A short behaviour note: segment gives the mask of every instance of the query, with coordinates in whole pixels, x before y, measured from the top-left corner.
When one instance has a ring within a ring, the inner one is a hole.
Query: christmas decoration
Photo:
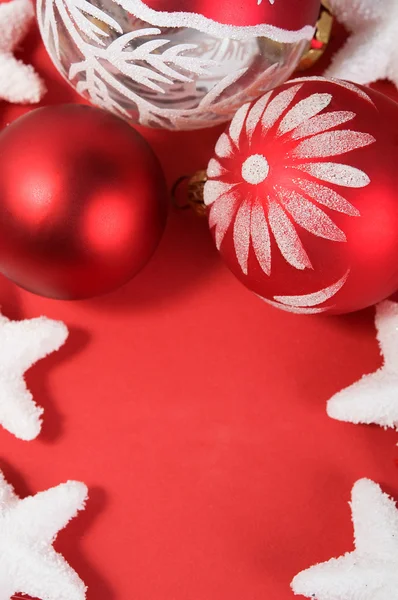
[[[315,32],[313,38],[309,44],[308,49],[303,55],[298,66],[298,71],[303,71],[312,67],[322,57],[328,46],[331,37],[334,19],[330,9],[330,0],[321,0],[321,9]]]
[[[250,0],[238,3],[234,0],[215,1],[203,0],[123,0],[91,3],[86,0],[38,0],[37,13],[43,40],[56,66],[78,91],[93,103],[143,125],[176,129],[193,129],[207,127],[228,120],[244,102],[285,81],[296,67],[313,34],[320,7],[320,0]]]
[[[36,405],[24,381],[23,375],[34,363],[60,348],[66,340],[68,333],[66,326],[61,322],[51,320],[44,317],[20,321],[11,321],[0,314],[0,424],[6,429],[17,437],[26,441],[36,438],[41,429],[41,416],[44,410]]]
[[[0,588],[2,600],[11,600],[14,594],[22,593],[41,600],[85,600],[85,585],[60,554],[53,549],[52,545],[57,534],[84,507],[87,496],[87,487],[82,483],[71,481],[22,500],[17,497],[11,485],[6,482],[0,471]]]
[[[227,131],[221,135],[209,164],[203,199],[210,208],[209,221],[217,247],[228,266],[246,286],[272,305],[297,313],[350,312],[371,305],[389,296],[398,286],[396,263],[398,255],[398,200],[396,194],[398,175],[394,159],[398,127],[398,105],[379,93],[345,82],[314,77],[291,81],[239,110]]]
[[[366,375],[359,381],[338,393],[329,400],[327,408],[329,416],[338,420],[354,423],[378,424],[384,427],[398,427],[398,303],[386,301],[376,307],[376,320],[377,336],[384,359],[384,365],[373,374]]]
[[[68,299],[87,297],[110,291],[131,279],[148,261],[160,240],[165,224],[167,209],[167,191],[162,170],[154,154],[144,139],[123,121],[98,109],[76,105],[64,105],[35,110],[10,125],[0,136],[0,271],[24,288],[45,296]]]
[[[398,558],[398,512],[394,501],[384,493],[376,483],[367,479],[362,479],[355,484],[352,493],[351,508],[355,539],[355,550],[337,559],[331,559],[329,562],[317,565],[297,575],[292,582],[292,588],[295,594],[319,600],[377,600],[392,600],[397,598],[398,574],[397,570]]]
[[[45,93],[45,86],[31,65],[26,65],[14,58],[13,52],[17,48],[27,32],[34,19],[34,9],[30,0],[14,0],[0,5],[0,99],[16,103],[37,103]]]
[[[326,76],[337,77],[350,80],[362,84],[367,84],[380,79],[389,79],[398,86],[398,42],[397,38],[398,18],[398,4],[396,0],[353,0],[331,0],[332,8],[336,17],[352,34],[344,46],[334,57],[331,65],[326,72]]]

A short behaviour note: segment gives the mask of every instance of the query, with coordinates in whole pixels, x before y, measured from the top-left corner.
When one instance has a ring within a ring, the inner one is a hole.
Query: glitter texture
[[[254,251],[258,262],[263,271],[269,276],[271,272],[271,248],[269,228],[266,220],[263,207],[260,203],[256,203],[252,208],[251,217],[251,237]]]
[[[328,81],[330,81],[339,86],[353,92],[358,96],[365,100],[374,106],[374,102],[370,97],[364,90],[353,83],[333,77],[328,77]],[[313,76],[309,77],[305,77],[290,80],[290,83],[301,82],[321,82],[325,81],[325,78],[321,76]]]
[[[352,166],[336,163],[327,162],[323,163],[310,163],[297,165],[297,168],[308,173],[313,176],[323,181],[345,187],[356,188],[361,188],[367,186],[370,182],[370,178],[362,171]]]
[[[354,112],[348,111],[336,111],[315,116],[302,124],[293,131],[291,135],[292,139],[296,139],[298,140],[306,137],[315,135],[334,128],[351,120],[356,116]]]
[[[219,162],[215,159],[211,159],[209,163],[207,171],[208,177],[214,178],[219,177],[225,173],[226,172],[225,170]]]
[[[219,181],[212,180],[208,180],[204,187],[204,201],[207,206],[211,205],[213,202],[233,188],[235,184],[230,184]]]
[[[278,194],[280,201],[293,218],[295,222],[308,231],[316,236],[338,242],[346,242],[346,236],[323,211],[301,195],[294,191],[283,189],[279,189]]]
[[[249,140],[251,140],[253,133],[261,119],[262,116],[271,96],[272,92],[268,92],[258,100],[255,103],[251,109],[246,120],[246,130]]]
[[[302,179],[293,179],[292,182],[298,186],[309,197],[316,202],[336,211],[352,216],[360,216],[360,211],[339,194],[330,188],[310,180]]]
[[[267,178],[269,171],[269,164],[267,160],[264,156],[259,154],[255,154],[248,157],[243,164],[242,169],[242,176],[245,181],[250,184],[254,185],[262,183]]]
[[[232,151],[232,145],[230,140],[228,136],[224,133],[220,137],[215,147],[215,151],[218,157],[221,158],[227,158],[231,155]]]
[[[302,86],[300,84],[289,88],[281,92],[270,102],[266,108],[261,121],[263,130],[265,132],[273,126],[291,103]]]
[[[294,226],[285,212],[277,202],[271,200],[268,215],[270,226],[280,251],[288,263],[296,268],[301,270],[312,267],[311,263],[306,253]]]
[[[293,156],[299,158],[316,158],[327,157],[344,154],[353,150],[367,146],[375,142],[375,138],[371,135],[364,133],[357,132],[349,130],[344,130],[340,131],[332,131],[319,134],[303,141],[294,149]]]
[[[223,241],[225,235],[230,225],[232,218],[236,211],[237,200],[237,196],[232,193],[222,196],[220,200],[213,204],[210,211],[209,222],[210,227],[215,227],[215,240],[217,249],[219,250]]]
[[[150,23],[158,27],[164,27],[168,28],[173,27],[179,28],[184,27],[196,29],[216,37],[245,40],[254,37],[265,37],[281,43],[293,43],[305,39],[310,40],[314,32],[314,27],[310,25],[306,26],[296,31],[290,31],[268,24],[264,24],[249,26],[241,26],[225,25],[207,18],[197,13],[156,11],[150,8],[141,0],[118,0],[117,3],[121,6],[129,13],[134,15],[142,21]]]
[[[297,103],[286,115],[281,122],[278,129],[278,134],[283,134],[288,132],[297,127],[319,113],[330,104],[332,97],[330,94],[314,94]]]
[[[234,242],[238,261],[243,273],[247,275],[248,269],[248,260],[250,237],[250,220],[251,216],[250,205],[248,201],[245,201],[240,207],[236,216],[234,227]]]
[[[236,145],[239,145],[239,140],[242,130],[250,105],[251,104],[245,104],[238,110],[233,119],[230,126],[229,132],[230,138],[234,141]]]
[[[295,296],[274,296],[274,300],[283,304],[296,307],[313,307],[322,304],[337,294],[342,289],[348,278],[350,271],[348,270],[342,278],[330,286],[316,292],[310,294]]]
[[[285,305],[275,301],[270,300],[266,298],[259,296],[261,300],[274,307],[280,310],[291,313],[305,315],[310,315],[319,314],[327,311],[330,307],[320,308],[315,307],[313,308],[298,307]]]

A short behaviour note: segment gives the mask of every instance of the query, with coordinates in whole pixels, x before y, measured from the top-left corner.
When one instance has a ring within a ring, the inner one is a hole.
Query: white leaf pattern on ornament
[[[243,106],[236,114],[227,133],[222,134],[216,146],[216,154],[219,160],[212,159],[209,165],[208,180],[205,186],[205,203],[212,206],[210,227],[216,227],[217,245],[219,249],[229,227],[235,228],[233,238],[237,261],[244,274],[248,274],[250,263],[250,246],[260,267],[267,275],[271,275],[272,268],[271,259],[272,236],[280,252],[288,264],[299,270],[312,268],[312,264],[300,238],[302,229],[315,236],[339,243],[346,243],[346,235],[325,209],[353,217],[359,217],[361,212],[333,188],[337,186],[344,188],[361,188],[370,185],[370,177],[359,168],[338,162],[319,162],[319,159],[339,156],[373,145],[377,140],[369,133],[340,128],[346,123],[354,119],[356,115],[353,111],[327,111],[333,100],[333,94],[313,93],[295,103],[295,99],[305,83],[306,78],[283,90],[266,94],[254,103]],[[216,208],[221,201],[225,205],[224,194],[234,187],[234,209],[225,214]],[[365,92],[352,84],[337,81],[335,85],[346,88],[368,102],[372,102]],[[288,169],[290,179],[276,175],[281,168]],[[236,175],[236,164],[242,163],[240,178]],[[218,219],[222,220],[221,235],[217,233]],[[275,156],[282,156],[279,163],[275,164]],[[326,81],[321,78],[311,78],[319,81]],[[264,156],[258,151],[264,148]],[[267,147],[272,149],[267,156]]]

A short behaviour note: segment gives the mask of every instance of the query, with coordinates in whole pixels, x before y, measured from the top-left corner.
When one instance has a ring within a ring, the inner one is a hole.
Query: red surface
[[[246,290],[224,267],[215,251],[206,223],[187,211],[173,212],[165,236],[153,260],[136,279],[122,289],[102,299],[72,303],[41,299],[2,281],[0,299],[5,315],[18,318],[42,315],[64,320],[72,331],[65,348],[33,368],[28,377],[29,387],[46,410],[43,435],[35,442],[23,443],[0,429],[1,466],[20,494],[33,493],[73,477],[87,482],[91,491],[86,511],[61,534],[56,545],[90,586],[88,600],[292,600],[289,582],[300,569],[353,548],[348,499],[353,482],[363,476],[371,477],[398,498],[397,435],[376,427],[356,426],[330,421],[324,409],[328,396],[380,365],[371,310],[346,317],[305,317],[285,314],[268,307]],[[145,132],[163,162],[169,182],[206,164],[220,129],[196,134]],[[49,84],[47,103],[77,100],[70,88],[61,80],[32,36],[32,59]],[[4,125],[27,109],[2,104],[1,119]],[[393,88],[383,83],[377,87],[391,93]]]

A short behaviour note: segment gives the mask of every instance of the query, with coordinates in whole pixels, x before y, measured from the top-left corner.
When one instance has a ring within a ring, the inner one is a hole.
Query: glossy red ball
[[[129,280],[147,263],[157,246],[164,230],[167,213],[167,190],[163,173],[158,160],[144,138],[121,119],[97,109],[80,105],[61,105],[38,109],[17,120],[0,134],[0,271],[20,286],[40,295],[63,299],[85,298],[111,291]]]
[[[208,181],[205,187],[205,201],[209,208],[210,226],[223,259],[241,281],[264,300],[282,309],[305,314],[325,312],[338,313],[354,311],[371,305],[387,297],[398,288],[398,104],[378,92],[346,82],[313,77],[289,82],[239,110],[228,129],[220,138],[208,168]]]

